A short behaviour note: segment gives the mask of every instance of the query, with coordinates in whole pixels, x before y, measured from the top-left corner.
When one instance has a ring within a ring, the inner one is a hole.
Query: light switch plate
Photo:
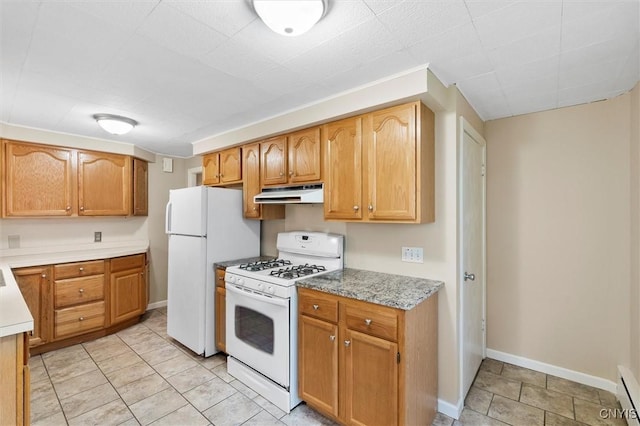
[[[406,262],[417,263],[423,263],[423,247],[402,247],[402,261]]]

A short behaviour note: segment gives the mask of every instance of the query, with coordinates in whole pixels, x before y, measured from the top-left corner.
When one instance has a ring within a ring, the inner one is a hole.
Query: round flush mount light
[[[273,31],[279,34],[287,36],[298,36],[310,30],[326,13],[327,9],[327,0],[252,0],[254,8],[257,14],[266,25]]]
[[[135,120],[125,117],[116,115],[108,114],[94,114],[93,117],[101,128],[107,132],[116,135],[121,135],[125,134],[129,132],[138,124]]]

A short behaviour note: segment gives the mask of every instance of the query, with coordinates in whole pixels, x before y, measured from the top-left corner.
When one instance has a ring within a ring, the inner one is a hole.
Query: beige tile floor
[[[31,357],[31,420],[33,425],[210,425],[332,425],[336,424],[303,404],[287,414],[226,373],[226,358],[220,355],[207,358],[198,357],[166,335],[166,310],[162,308],[147,312],[140,324],[104,338]],[[433,425],[593,425],[625,423],[607,423],[598,417],[600,407],[616,407],[617,403],[611,394],[551,376],[491,360],[485,360],[469,394],[460,420],[455,421],[439,412]]]

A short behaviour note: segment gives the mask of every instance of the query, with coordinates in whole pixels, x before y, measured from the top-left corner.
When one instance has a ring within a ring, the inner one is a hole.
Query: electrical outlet
[[[102,233],[99,231],[95,232],[94,233],[94,242],[101,242],[102,240]]]
[[[423,247],[402,247],[402,261],[406,262],[419,263],[423,263]]]

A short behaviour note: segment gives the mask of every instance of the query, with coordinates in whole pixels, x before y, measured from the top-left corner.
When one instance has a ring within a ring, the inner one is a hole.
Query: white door
[[[206,238],[202,237],[175,235],[169,235],[168,252],[168,285],[167,308],[167,334],[198,354],[203,354],[205,343],[205,296]]]
[[[460,180],[460,237],[461,253],[459,277],[460,282],[461,312],[460,324],[461,336],[461,398],[466,396],[485,355],[485,218],[485,170],[486,144],[483,138],[461,117],[461,132],[462,136],[459,166]]]

